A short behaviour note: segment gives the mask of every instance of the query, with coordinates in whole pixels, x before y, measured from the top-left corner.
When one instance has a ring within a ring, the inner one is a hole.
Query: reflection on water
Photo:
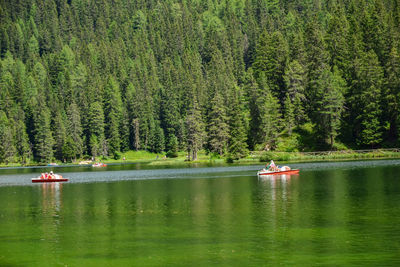
[[[63,183],[54,182],[50,182],[52,183],[44,183],[40,184],[42,196],[42,202],[43,212],[47,214],[51,214],[55,216],[59,213],[61,206],[61,200],[62,202],[61,196]]]
[[[60,240],[60,227],[61,223],[60,219],[62,207],[62,200],[61,196],[63,183],[53,182],[51,183],[43,183],[39,185],[41,193],[41,208],[42,218],[43,222],[41,226],[42,230],[42,236],[41,241],[49,242],[50,246],[50,251],[55,250]]]

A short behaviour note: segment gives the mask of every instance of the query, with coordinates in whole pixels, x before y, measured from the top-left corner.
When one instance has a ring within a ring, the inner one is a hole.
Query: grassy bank
[[[254,152],[254,157],[259,159],[259,161],[263,162],[268,161],[272,159],[280,161],[309,161],[332,160],[342,160],[365,159],[388,158],[400,158],[400,151],[393,149],[388,150],[380,149],[374,150],[360,150],[352,151],[354,150],[338,151],[307,152]]]
[[[400,150],[394,149],[378,149],[374,150],[361,150],[355,151],[351,150],[343,151],[304,152],[253,151],[246,157],[234,162],[237,164],[257,164],[261,162],[267,162],[272,159],[276,161],[284,162],[303,161],[339,160],[369,159],[400,158]],[[178,152],[178,157],[174,158],[168,158],[162,153],[157,154],[146,151],[130,151],[121,153],[121,159],[105,158],[98,157],[95,161],[110,164],[139,163],[147,163],[150,165],[166,165],[187,164],[210,163],[218,164],[219,163],[226,163],[227,159],[208,154],[204,151],[200,151],[198,154],[198,159],[195,161],[187,161],[187,152]],[[11,167],[34,166],[42,165],[45,166],[48,164],[41,164],[34,162],[30,162],[29,164],[23,165],[19,163],[0,164],[0,167]],[[54,163],[65,166],[78,164],[84,161],[88,164],[92,163],[86,159],[78,159],[71,163],[63,163],[59,161],[54,161]]]

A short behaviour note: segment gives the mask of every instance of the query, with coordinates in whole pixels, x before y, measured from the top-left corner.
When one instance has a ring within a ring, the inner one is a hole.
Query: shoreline
[[[289,152],[267,151],[253,151],[246,157],[239,160],[231,161],[225,157],[215,157],[208,155],[203,151],[199,152],[198,160],[194,161],[186,161],[186,152],[179,152],[177,158],[166,158],[164,154],[158,154],[140,151],[129,151],[121,154],[125,160],[119,159],[117,160],[109,158],[103,159],[98,159],[92,162],[84,159],[80,159],[71,163],[63,163],[55,161],[57,165],[43,164],[34,162],[23,165],[19,163],[0,164],[0,168],[30,168],[37,167],[41,168],[46,167],[80,167],[91,166],[92,163],[97,162],[114,165],[125,164],[145,164],[151,166],[156,166],[204,164],[232,164],[237,165],[262,164],[271,160],[287,163],[303,162],[332,161],[337,161],[358,160],[363,159],[367,160],[374,159],[393,159],[400,158],[400,152],[395,149],[386,150],[382,149],[375,150],[347,151],[333,151],[311,152]],[[85,162],[88,164],[79,164],[79,162]]]

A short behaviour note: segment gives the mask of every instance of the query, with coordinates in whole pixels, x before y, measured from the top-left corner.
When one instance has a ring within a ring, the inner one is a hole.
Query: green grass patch
[[[290,152],[268,151],[251,151],[248,156],[239,160],[235,161],[230,160],[226,157],[222,157],[215,154],[207,154],[206,151],[202,150],[198,152],[198,157],[196,161],[187,161],[187,152],[183,151],[177,152],[177,157],[173,158],[168,158],[165,153],[154,153],[146,151],[133,151],[121,152],[117,160],[112,157],[104,158],[97,157],[96,161],[98,162],[120,164],[126,163],[145,162],[151,165],[163,165],[196,164],[200,163],[211,164],[233,163],[238,164],[257,164],[260,162],[268,162],[272,159],[276,161],[284,162],[293,161],[310,161],[333,160],[371,159],[380,158],[380,159],[389,158],[400,158],[400,152],[380,150],[375,150],[361,153],[356,151],[349,150],[343,151],[319,152]],[[20,167],[24,165],[18,163],[11,163],[7,164],[0,164],[0,167]],[[32,161],[23,166],[45,166],[48,165],[44,163],[40,164]],[[77,164],[85,159],[78,159],[75,162],[67,164],[57,161],[53,161],[61,165],[67,166],[71,164]]]

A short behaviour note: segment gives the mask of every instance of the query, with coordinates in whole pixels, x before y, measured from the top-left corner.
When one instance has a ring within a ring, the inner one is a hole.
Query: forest
[[[49,162],[53,160],[68,161],[85,157],[120,157],[121,151],[144,150],[174,156],[180,151],[186,151],[190,160],[196,160],[198,151],[238,160],[255,150],[305,151],[392,147],[399,146],[400,116],[400,0],[394,0],[75,0],[0,0],[0,163]]]

